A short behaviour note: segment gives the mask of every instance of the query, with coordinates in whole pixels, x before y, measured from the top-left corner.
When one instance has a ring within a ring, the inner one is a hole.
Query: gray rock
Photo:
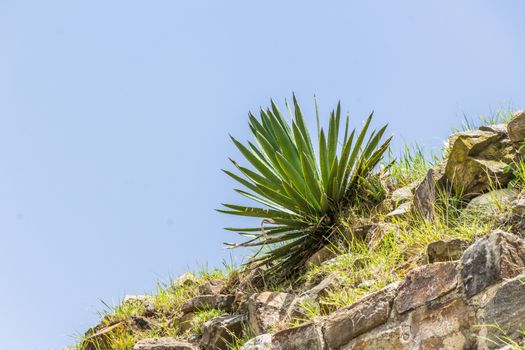
[[[436,185],[435,174],[437,170],[430,169],[424,179],[416,188],[414,192],[413,209],[414,213],[415,213],[426,219],[432,219],[435,215],[435,205],[437,193]]]
[[[510,203],[510,204],[512,212],[520,216],[525,216],[525,198],[519,198],[514,200]]]
[[[511,140],[516,143],[520,143],[525,141],[525,110],[521,110],[514,113],[512,118],[507,127],[508,133]]]
[[[143,339],[136,343],[132,350],[197,350],[197,347],[189,343],[180,341],[175,338],[169,337],[162,337],[160,338],[149,338]]]
[[[326,295],[326,291],[334,288],[339,286],[338,274],[332,273],[321,281],[321,282],[303,293],[299,296],[302,297],[307,296],[313,299],[317,299],[321,296]]]
[[[267,333],[269,334],[263,334],[251,339],[244,344],[241,348],[240,350],[272,350],[272,334]]]
[[[470,329],[474,322],[474,314],[467,304],[460,298],[456,298],[444,301],[436,305],[421,307],[413,311],[409,317],[409,331],[408,335],[413,345],[412,347],[406,347],[406,349],[449,350],[475,349],[473,342],[470,336]]]
[[[484,194],[478,196],[472,199],[467,206],[467,211],[468,211],[485,216],[490,216],[502,211],[504,209],[517,197],[519,193],[517,190],[505,188],[505,189],[494,190]]]
[[[323,329],[324,338],[327,344],[330,349],[336,349],[346,344],[354,338],[373,329],[378,326],[386,322],[390,314],[392,306],[392,302],[396,294],[397,289],[397,285],[391,285],[378,292],[372,294],[346,308],[339,310],[328,316],[324,324]]]
[[[464,251],[469,247],[469,242],[463,239],[459,238],[447,240],[440,240],[430,243],[427,247],[428,262],[431,263],[440,262],[455,261],[460,259]]]
[[[399,287],[398,293],[395,302],[397,312],[401,314],[407,311],[414,309],[440,297],[455,289],[458,282],[458,276],[457,263],[453,262],[442,262],[423,266],[423,267],[410,271],[404,281]]]
[[[274,325],[287,318],[289,308],[297,297],[293,294],[277,292],[264,292],[260,293],[254,294],[248,299],[248,314],[249,324],[252,330],[258,335],[268,333]]]
[[[410,215],[412,207],[412,202],[405,202],[398,206],[395,210],[391,212],[386,215],[386,218],[393,219],[400,218],[404,218]]]
[[[220,294],[223,287],[222,285],[216,284],[208,281],[202,284],[198,287],[199,294],[205,295],[216,294]]]
[[[391,197],[392,201],[397,205],[406,202],[411,201],[413,197],[413,191],[417,184],[414,183],[400,188],[392,192]]]
[[[389,325],[388,323],[383,326],[381,326],[354,339],[340,349],[343,350],[388,350],[400,350],[411,349],[407,344],[409,339],[404,339],[410,336],[407,331],[403,333],[402,327],[398,324]]]
[[[497,325],[499,329],[493,326],[482,326],[479,333],[481,339],[486,339],[495,340],[503,335],[507,335],[515,340],[522,335],[515,331],[525,328],[525,275],[520,275],[512,279],[505,281],[496,287],[495,290],[487,290],[483,298],[484,302],[478,313],[477,323],[481,325]],[[497,347],[489,341],[482,341],[482,344],[487,346],[488,349]]]
[[[321,330],[321,324],[314,322],[310,322],[303,325],[283,330],[274,334],[272,340],[272,349],[277,350],[302,350],[306,349],[311,350],[325,350],[325,345]]]
[[[508,136],[507,125],[508,124],[495,124],[491,125],[485,125],[480,127],[479,130],[483,131],[487,131],[495,133],[506,136],[507,134]]]
[[[462,267],[461,274],[463,289],[466,297],[469,298],[477,294],[489,286],[498,282],[505,278],[511,278],[521,273],[525,272],[525,241],[512,234],[497,230],[487,236],[480,239],[467,249],[461,259]]]
[[[228,315],[211,319],[205,323],[202,328],[202,337],[199,344],[205,349],[210,350],[225,350],[229,349],[229,344],[231,344],[235,341],[236,337],[238,338],[242,337],[243,332],[243,328],[246,323],[247,319],[246,315]]]
[[[172,282],[172,287],[175,288],[185,287],[193,285],[198,285],[200,282],[198,277],[192,273],[191,272],[187,272],[180,276]]]
[[[227,312],[231,311],[232,305],[235,299],[235,295],[223,295],[220,294],[216,295],[201,295],[193,298],[185,302],[181,308],[182,313],[187,313],[209,309],[220,309]]]

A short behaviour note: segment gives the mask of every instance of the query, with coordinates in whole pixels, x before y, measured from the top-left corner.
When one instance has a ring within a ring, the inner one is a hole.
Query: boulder
[[[442,262],[428,265],[427,265],[409,272],[404,281],[400,286],[395,302],[396,309],[399,314],[403,313],[421,306],[442,296],[455,289],[458,282],[458,263],[454,262]]]
[[[160,338],[149,338],[143,339],[136,343],[132,350],[197,350],[197,347],[189,343],[180,341],[175,338],[171,337],[162,337]]]
[[[395,203],[393,204],[398,205],[405,202],[411,201],[413,197],[413,191],[417,184],[413,183],[406,186],[397,189],[393,191],[391,195],[391,200]]]
[[[416,187],[414,192],[413,209],[414,213],[417,214],[426,219],[432,219],[435,215],[435,205],[437,193],[436,184],[436,170],[430,169],[422,182]]]
[[[410,215],[412,208],[412,202],[407,202],[400,204],[396,209],[386,215],[385,217],[392,220],[395,219],[399,219],[408,217]]]
[[[229,349],[229,344],[232,344],[236,338],[242,337],[243,329],[247,319],[246,315],[228,315],[211,319],[202,325],[202,337],[199,344],[206,350],[225,350]]]
[[[181,310],[184,314],[192,312],[204,310],[209,309],[220,309],[227,312],[231,311],[232,305],[235,299],[235,295],[229,295],[213,294],[211,295],[201,295],[193,298],[187,301],[182,305]]]
[[[268,334],[263,334],[251,339],[244,344],[241,348],[240,350],[272,350],[272,334],[266,333]]]
[[[445,171],[447,179],[451,181],[454,192],[469,196],[486,192],[494,183],[504,187],[510,180],[511,174],[505,171],[506,167],[514,161],[516,157],[516,152],[511,142],[506,136],[495,132],[478,130],[457,133],[450,151]]]
[[[498,282],[506,278],[511,278],[521,273],[525,273],[525,241],[512,234],[498,230],[493,232],[489,235],[478,240],[466,250],[461,259],[462,268],[461,271],[462,285],[466,298],[470,298],[483,290],[489,286]]]
[[[525,110],[521,110],[514,113],[512,118],[507,127],[509,137],[513,142],[518,143],[525,141]]]
[[[407,343],[410,338],[409,329],[403,328],[397,323],[392,325],[388,324],[379,327],[352,340],[345,346],[340,349],[345,350],[377,350],[381,349],[396,350],[407,350],[411,349]]]
[[[254,294],[248,299],[248,316],[249,324],[253,332],[258,335],[267,333],[278,323],[286,319],[288,314],[288,310],[296,298],[296,296],[292,294],[279,292],[263,292]]]
[[[300,326],[287,329],[275,333],[272,338],[272,350],[302,350],[306,349],[313,350],[325,350],[325,345],[321,330],[321,324],[314,322],[310,322]]]
[[[211,281],[208,281],[198,286],[200,287],[198,287],[199,294],[205,295],[216,294],[220,294],[223,288],[223,285],[215,283]]]
[[[192,324],[191,322],[196,313],[193,312],[189,312],[184,314],[180,317],[174,320],[174,324],[178,325],[179,330],[183,333],[187,331],[192,328]]]
[[[499,135],[506,136],[508,135],[508,131],[507,128],[508,128],[507,124],[502,124],[504,123],[500,124],[496,124],[488,125],[484,125],[479,128],[479,130],[483,131],[487,131],[499,134]]]
[[[415,310],[410,314],[407,320],[410,330],[408,342],[412,343],[411,349],[440,350],[444,349],[451,350],[456,350],[471,349],[474,341],[470,335],[470,329],[474,322],[474,314],[460,297],[445,301],[441,304],[430,307],[422,307]]]
[[[440,240],[430,243],[427,247],[428,262],[431,263],[453,261],[459,260],[463,254],[463,252],[469,247],[469,242],[463,239],[459,238],[447,240]]]
[[[525,216],[525,198],[518,198],[514,200],[510,203],[510,205],[512,213],[521,216]]]
[[[497,345],[491,342],[502,336],[507,336],[515,340],[523,336],[519,331],[525,328],[525,275],[522,274],[512,279],[505,281],[498,285],[494,289],[490,289],[481,294],[482,298],[478,298],[483,301],[477,314],[477,319],[476,323],[483,326],[477,327],[480,343],[480,348],[497,348]]]
[[[302,293],[299,297],[308,297],[313,300],[317,300],[321,296],[325,296],[328,290],[333,289],[340,285],[337,273],[332,273],[315,286]]]
[[[354,338],[373,329],[386,322],[389,317],[392,306],[392,302],[396,294],[397,288],[397,284],[392,284],[380,291],[372,294],[353,304],[348,307],[337,311],[328,316],[323,327],[323,333],[325,341],[330,349],[336,349],[346,344]]]
[[[194,285],[199,285],[200,281],[198,277],[192,273],[191,272],[187,272],[180,276],[172,282],[172,287],[175,288],[186,287]]]
[[[504,189],[494,190],[484,194],[478,196],[472,199],[466,207],[467,211],[484,216],[489,216],[494,215],[500,212],[510,204],[519,194],[518,190],[506,188]]]

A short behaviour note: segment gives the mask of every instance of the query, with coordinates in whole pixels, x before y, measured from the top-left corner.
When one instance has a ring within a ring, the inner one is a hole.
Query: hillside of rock
[[[525,329],[525,160],[525,110],[513,114],[508,122],[457,132],[450,137],[441,157],[432,163],[413,160],[386,171],[382,179],[386,193],[380,203],[367,211],[349,210],[340,218],[341,237],[311,256],[301,274],[284,282],[274,283],[266,278],[260,267],[247,266],[186,274],[163,286],[154,294],[127,297],[70,349],[87,350],[113,349],[138,350],[290,350],[311,349],[315,350],[440,349],[524,349]]]

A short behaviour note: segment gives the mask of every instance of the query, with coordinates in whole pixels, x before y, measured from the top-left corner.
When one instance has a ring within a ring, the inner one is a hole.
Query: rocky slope
[[[310,259],[307,273],[288,285],[272,286],[269,280],[262,282],[257,270],[230,270],[227,274],[210,273],[199,276],[185,274],[155,295],[128,297],[96,327],[88,331],[76,348],[88,350],[109,349],[162,350],[217,349],[274,350],[315,349],[520,349],[525,327],[525,168],[521,169],[522,147],[525,142],[525,111],[515,113],[509,124],[490,125],[451,135],[445,160],[436,165],[417,181],[401,186],[399,182],[391,186],[386,197],[373,213],[359,220],[353,217],[349,229],[353,238],[362,237],[366,247],[359,251],[352,245],[339,249],[324,248]]]

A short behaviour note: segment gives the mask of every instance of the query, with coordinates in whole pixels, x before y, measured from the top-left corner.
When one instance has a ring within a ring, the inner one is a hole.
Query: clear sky
[[[235,202],[238,198],[232,191],[233,184],[219,169],[228,166],[227,156],[240,157],[228,140],[228,132],[242,139],[248,138],[247,112],[267,105],[271,96],[281,103],[295,91],[312,123],[312,95],[317,94],[323,114],[333,107],[339,98],[357,126],[373,108],[376,113],[376,125],[387,122],[398,140],[417,141],[431,148],[436,147],[465,113],[473,117],[510,106],[525,108],[525,2],[521,0],[491,1],[474,0],[406,1],[213,1],[51,0],[45,1],[1,0],[0,11],[0,349],[59,349],[97,321],[101,302],[115,303],[125,295],[153,291],[156,283],[205,263],[215,267],[229,254],[220,244],[236,237],[220,229],[234,221],[212,210],[222,202]]]

